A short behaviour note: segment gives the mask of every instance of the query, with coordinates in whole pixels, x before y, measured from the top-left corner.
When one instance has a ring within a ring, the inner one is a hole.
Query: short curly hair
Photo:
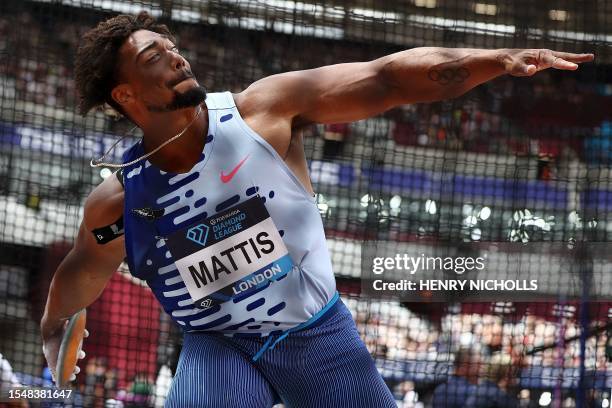
[[[118,51],[125,41],[133,32],[144,29],[168,36],[173,41],[175,40],[166,25],[157,23],[151,15],[144,11],[136,15],[119,15],[99,23],[96,27],[85,33],[77,50],[75,61],[75,81],[79,99],[79,113],[84,116],[93,108],[102,106],[106,103],[122,114],[122,108],[111,98],[111,91],[117,84]]]

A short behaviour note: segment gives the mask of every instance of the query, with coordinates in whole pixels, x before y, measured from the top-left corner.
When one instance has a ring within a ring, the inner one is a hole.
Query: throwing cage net
[[[344,62],[365,61],[413,47],[536,48],[595,53],[597,59],[574,72],[547,70],[529,78],[500,77],[450,101],[402,106],[360,122],[310,126],[303,130],[306,154],[340,292],[380,370],[401,407],[435,407],[435,391],[457,377],[475,375],[478,385],[503,390],[518,406],[609,407],[612,372],[612,258],[612,67],[612,4],[602,0],[540,2],[427,0],[367,1],[229,1],[165,0],[136,2],[77,0],[37,1],[5,0],[0,3],[0,314],[1,387],[52,385],[41,349],[39,325],[53,272],[71,247],[83,214],[83,203],[89,192],[113,171],[89,167],[89,159],[101,156],[116,139],[129,133],[132,124],[97,110],[84,118],[77,114],[73,61],[79,38],[98,22],[115,15],[146,10],[170,27],[199,81],[211,91],[240,91],[256,80],[272,74]],[[146,285],[121,266],[98,301],[88,308],[89,340],[71,404],[78,406],[162,406],[181,347],[181,332],[161,309]],[[379,296],[371,289],[372,245],[387,252],[425,258],[432,256],[490,257],[481,279],[538,280],[538,290],[523,298],[482,296],[445,291],[439,296],[429,287],[407,297]],[[115,160],[139,137],[137,132],[121,142],[110,157]],[[491,398],[489,406],[505,406]]]

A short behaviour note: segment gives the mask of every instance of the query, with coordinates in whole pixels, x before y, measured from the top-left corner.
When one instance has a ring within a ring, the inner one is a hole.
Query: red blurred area
[[[150,290],[121,273],[116,273],[108,284],[101,297],[88,308],[88,318],[87,327],[91,334],[84,345],[88,358],[104,358],[108,370],[116,370],[117,386],[123,389],[138,374],[143,374],[149,378],[155,379],[157,368],[157,352],[161,311],[159,305]],[[82,366],[87,366],[87,360]]]

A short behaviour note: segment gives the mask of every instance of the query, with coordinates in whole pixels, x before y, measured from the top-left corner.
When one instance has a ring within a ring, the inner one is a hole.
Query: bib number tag
[[[230,300],[245,296],[266,285],[285,276],[293,267],[293,263],[285,245],[276,227],[265,206],[259,197],[254,197],[246,201],[178,231],[169,236],[167,243],[178,270],[196,307],[206,309]]]

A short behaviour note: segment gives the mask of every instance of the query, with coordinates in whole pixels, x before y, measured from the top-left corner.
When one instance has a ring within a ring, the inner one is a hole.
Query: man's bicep
[[[264,109],[274,114],[281,115],[299,123],[330,123],[349,122],[370,117],[390,109],[394,104],[391,90],[381,74],[379,60],[367,62],[361,62],[332,65],[309,70],[288,72],[265,78],[253,84],[246,91],[246,98],[253,97],[254,109]]]
[[[123,218],[117,207],[119,200],[114,204],[109,205],[109,199],[105,202],[89,203],[85,204],[85,213],[75,243],[74,249],[78,252],[84,263],[88,263],[91,270],[103,275],[109,275],[115,272],[126,255],[123,231]]]
[[[92,259],[98,265],[106,269],[116,269],[124,258],[125,254],[123,217],[124,193],[123,187],[117,177],[110,177],[106,179],[91,192],[84,205],[84,215],[75,244],[75,249]]]
[[[87,269],[90,274],[94,274],[100,277],[110,277],[118,268],[125,257],[125,249],[124,238],[122,235],[112,240],[105,243],[101,243],[95,238],[95,234],[87,228],[85,221],[81,225],[74,247],[75,254],[81,265]]]

